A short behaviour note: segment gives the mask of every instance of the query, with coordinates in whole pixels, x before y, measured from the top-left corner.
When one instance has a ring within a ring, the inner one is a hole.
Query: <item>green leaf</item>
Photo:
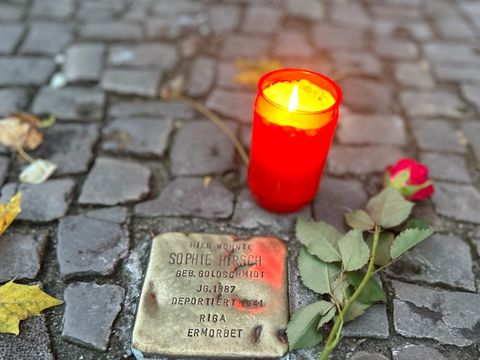
[[[425,229],[413,228],[408,228],[400,233],[393,242],[391,249],[391,258],[396,259],[402,255],[407,251],[416,245],[429,237],[434,233],[433,229],[429,228]]]
[[[322,316],[329,312],[333,304],[325,301],[318,301],[299,309],[292,317],[287,327],[287,332],[290,351],[303,348],[311,347],[317,345],[322,339],[322,334],[317,330],[319,322]]]
[[[395,236],[392,232],[387,231],[381,233],[378,243],[374,263],[379,266],[383,266],[389,263],[391,260],[390,250]],[[371,249],[373,240],[373,234],[370,234],[367,240],[367,243]]]
[[[398,191],[391,187],[387,187],[378,194],[369,200],[366,208],[375,223],[385,228],[391,228],[399,225],[409,217],[413,207],[413,203],[406,200],[403,197]]]
[[[367,283],[363,290],[357,298],[356,301],[366,304],[372,304],[378,302],[386,302],[387,298],[385,292],[378,282],[372,277]],[[355,289],[359,286],[363,279],[365,275],[365,271],[356,271],[352,272],[346,273],[346,277],[350,283]]]
[[[324,315],[321,317],[317,326],[317,329],[320,330],[324,324],[328,323],[329,321],[333,319],[337,311],[337,308],[332,304],[333,305],[331,309]]]
[[[417,218],[414,218],[409,220],[403,229],[404,230],[411,228],[417,228],[423,230],[430,228],[430,226],[428,222],[426,220]]]
[[[344,275],[342,281],[341,281],[340,277],[336,277],[331,283],[332,292],[332,296],[336,301],[337,302],[343,304],[344,302],[347,291],[349,284]]]
[[[335,227],[324,222],[306,221],[300,218],[299,218],[296,224],[296,235],[299,241],[306,246],[309,252],[325,262],[333,262],[341,260],[337,245],[338,240],[343,236]]]
[[[302,248],[299,253],[298,262],[300,275],[305,286],[319,294],[333,294],[332,283],[335,278],[339,273],[340,269],[338,265],[330,263],[326,263],[320,260],[316,257],[307,252],[305,248]]]
[[[345,323],[350,321],[362,315],[371,305],[372,304],[365,304],[358,301],[354,301],[351,305],[349,309],[349,310],[344,317],[344,321]]]
[[[338,241],[338,244],[342,260],[343,266],[346,271],[350,271],[357,270],[361,268],[367,263],[370,256],[370,251],[367,245],[363,239],[362,232],[359,230],[355,229],[350,231],[343,237]]]
[[[346,221],[349,226],[354,229],[358,229],[364,231],[370,230],[374,228],[375,224],[368,213],[366,211],[359,209],[346,214]]]

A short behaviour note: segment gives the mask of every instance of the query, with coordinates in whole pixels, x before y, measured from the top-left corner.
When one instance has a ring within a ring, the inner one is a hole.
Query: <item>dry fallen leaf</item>
[[[34,150],[43,142],[43,134],[38,129],[38,125],[42,122],[38,118],[26,113],[13,113],[0,120],[0,143],[9,148],[16,150],[20,148],[28,150]]]
[[[265,74],[273,70],[278,69],[282,67],[282,63],[278,60],[266,59],[253,60],[245,59],[238,59],[236,62],[237,69],[238,71],[234,79],[236,82],[242,85],[252,86],[256,86],[260,78]]]
[[[207,189],[210,185],[213,179],[213,177],[209,176],[204,176],[203,181],[205,190],[206,189]]]
[[[0,235],[2,235],[9,226],[20,212],[21,210],[21,193],[17,193],[11,198],[7,204],[0,204]]]
[[[19,324],[20,320],[25,320],[31,316],[38,315],[45,309],[61,304],[62,302],[42,291],[38,285],[23,285],[14,283],[13,280],[0,287],[0,333],[9,333],[19,335]]]

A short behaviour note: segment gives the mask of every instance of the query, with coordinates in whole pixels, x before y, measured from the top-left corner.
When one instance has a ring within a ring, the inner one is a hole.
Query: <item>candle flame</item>
[[[291,94],[288,108],[289,112],[292,112],[296,110],[298,106],[298,87],[296,84],[293,89]]]

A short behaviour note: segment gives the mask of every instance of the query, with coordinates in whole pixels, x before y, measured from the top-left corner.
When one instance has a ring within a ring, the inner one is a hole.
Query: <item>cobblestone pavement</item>
[[[389,303],[372,307],[365,316],[346,327],[340,348],[334,354],[333,359],[478,359],[480,332],[479,258],[480,246],[480,2],[471,0],[230,0],[226,1],[178,0],[0,0],[0,114],[22,109],[39,115],[56,114],[59,123],[46,131],[46,142],[33,155],[54,161],[59,167],[52,180],[38,186],[16,184],[21,163],[5,149],[0,149],[0,201],[5,201],[18,188],[24,192],[24,205],[20,218],[0,241],[0,280],[15,278],[26,283],[41,282],[47,291],[64,300],[66,304],[22,323],[20,336],[0,335],[0,358],[6,360],[33,359],[133,359],[129,347],[133,320],[152,235],[169,230],[276,234],[290,242],[290,293],[292,310],[311,301],[313,295],[300,285],[294,262],[299,247],[292,237],[292,225],[297,215],[322,219],[345,228],[342,215],[346,208],[360,206],[379,189],[384,166],[407,154],[429,164],[438,189],[432,201],[420,206],[416,211],[434,223],[439,232],[380,278],[389,295]],[[160,101],[157,94],[160,85],[177,74],[185,74],[189,95],[206,104],[225,119],[248,145],[254,91],[233,82],[237,57],[264,57],[281,59],[286,66],[305,67],[341,78],[345,99],[340,122],[321,189],[314,203],[299,214],[280,216],[263,211],[254,204],[245,186],[244,169],[232,146],[218,129],[183,103]],[[315,359],[315,351],[300,351],[285,356],[288,360]],[[215,177],[206,191],[203,184],[205,174]],[[68,86],[57,88],[64,78]]]

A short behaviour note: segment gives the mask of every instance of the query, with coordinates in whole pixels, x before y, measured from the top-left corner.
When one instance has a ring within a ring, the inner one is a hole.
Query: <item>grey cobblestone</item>
[[[214,34],[215,33],[224,34],[230,32],[236,28],[237,28],[240,22],[241,14],[241,10],[239,6],[233,4],[231,5],[214,5],[209,7],[208,11],[210,23],[210,27]]]
[[[475,106],[478,112],[479,111],[480,113],[480,85],[462,84],[461,86],[461,90],[464,97],[467,101]]]
[[[5,282],[14,279],[34,279],[37,275],[40,269],[43,256],[47,240],[47,232],[35,232],[31,234],[11,233],[10,232],[0,237],[0,246],[2,246],[2,251],[0,255],[0,281]]]
[[[73,39],[71,28],[67,25],[49,22],[40,22],[32,24],[26,38],[21,46],[20,51],[23,54],[33,54],[54,55],[61,51],[64,47],[70,43]]]
[[[434,64],[433,69],[434,74],[440,81],[451,82],[480,82],[480,70],[478,69],[478,65],[464,65],[460,66],[452,64]]]
[[[282,13],[280,9],[269,6],[261,6],[250,6],[247,8],[244,21],[242,25],[242,30],[246,32],[250,32],[266,34],[272,34],[278,29],[280,25],[281,17]]]
[[[9,162],[8,158],[1,156],[0,157],[0,185],[4,183],[3,182],[5,179],[6,178],[9,164]]]
[[[333,2],[331,10],[331,18],[334,22],[339,24],[343,26],[347,26],[351,28],[365,29],[370,27],[371,23],[370,17],[368,13],[360,3],[352,2],[347,2],[343,3],[337,2]]]
[[[129,41],[139,40],[142,38],[143,34],[142,28],[137,24],[132,22],[94,22],[85,24],[80,28],[79,33],[80,37],[84,39],[91,40],[118,41]]]
[[[403,346],[392,349],[393,359],[396,360],[423,360],[428,359],[443,360],[447,360],[449,359],[437,350],[433,348],[421,345],[408,344]]]
[[[79,87],[70,87],[58,89],[52,89],[48,87],[43,87],[35,98],[32,107],[32,111],[39,115],[44,115],[53,114],[60,120],[77,120],[86,121],[93,120],[97,121],[101,119],[103,115],[103,110],[106,99],[105,95],[102,91],[98,90]]]
[[[72,216],[66,217],[60,220],[57,233],[58,240],[56,248],[58,261],[60,266],[60,271],[63,277],[67,279],[83,276],[108,275],[112,274],[119,260],[127,255],[128,251],[128,232],[124,230],[118,223],[106,220],[92,218],[96,215],[91,213],[90,218],[84,215]]]
[[[387,358],[386,357],[382,355],[377,353],[373,353],[361,351],[355,354],[349,359],[352,360],[387,360]]]
[[[461,64],[471,63],[474,64],[480,64],[480,57],[475,51],[474,47],[469,45],[452,42],[450,43],[436,42],[424,44],[424,52],[426,56],[430,61],[437,62],[447,62]]]
[[[313,40],[316,47],[320,49],[343,49],[364,50],[366,43],[366,37],[364,32],[348,28],[349,27],[337,27],[339,26],[321,24],[314,27],[313,32]]]
[[[470,121],[472,122],[465,122],[463,125],[463,130],[470,143],[472,147],[477,160],[478,161],[480,161],[480,124],[477,122]]]
[[[13,4],[7,3],[4,3],[0,4],[0,20],[5,20],[12,21],[19,20],[23,17],[25,12],[25,8],[24,7]]]
[[[160,71],[154,70],[132,69],[118,69],[110,68],[105,71],[101,83],[102,88],[105,90],[122,94],[140,95],[141,96],[153,97],[157,95],[158,88],[162,75]]]
[[[46,82],[51,75],[53,74],[55,66],[53,61],[49,59],[43,58],[17,57],[0,57],[0,86],[13,85],[40,85]]]
[[[152,173],[148,167],[133,162],[102,157],[97,159],[84,184],[78,202],[84,204],[115,205],[131,201],[139,200],[149,192],[149,181]]]
[[[144,100],[136,100],[132,101],[118,101],[111,104],[108,115],[112,117],[154,117],[158,116],[165,117],[170,117],[178,119],[190,119],[194,117],[194,112],[192,108],[185,104],[180,102],[147,101]]]
[[[385,39],[378,39],[375,44],[375,51],[382,57],[392,60],[414,60],[418,57],[419,53],[418,47],[413,42],[405,40],[400,40],[384,38]]]
[[[0,24],[0,54],[8,54],[12,53],[18,44],[25,30],[23,24]]]
[[[183,124],[176,135],[172,144],[170,156],[171,162],[171,170],[174,175],[208,175],[225,172],[232,169],[235,152],[233,145],[226,136],[220,129],[210,122],[202,120]],[[232,123],[228,123],[233,133],[237,132],[237,126]]]
[[[30,13],[30,15],[34,17],[51,18],[61,20],[67,19],[73,14],[74,10],[74,0],[34,0],[32,6]]]
[[[420,65],[415,63],[400,63],[395,65],[394,73],[397,81],[402,85],[425,89],[430,89],[434,87],[434,81],[431,75],[428,70],[424,68]]]
[[[160,195],[155,199],[147,201],[136,206],[135,211],[139,215],[147,217],[158,216],[192,216],[206,218],[226,218],[232,215],[234,195],[219,182],[214,180],[206,186],[203,179],[199,178],[177,178],[163,189]]]
[[[357,78],[348,78],[341,82],[344,95],[344,100],[346,105],[353,110],[357,110],[361,112],[371,112],[390,113],[392,109],[393,99],[393,95],[392,88],[384,82],[382,82]],[[368,98],[364,94],[369,94]]]
[[[360,317],[346,324],[343,329],[342,335],[348,337],[374,338],[387,339],[389,334],[387,314],[385,305],[381,304],[377,304],[372,306]]]
[[[394,19],[390,18],[391,19],[377,19],[373,25],[373,31],[376,36],[383,37],[390,37],[394,36],[399,33],[405,33],[414,39],[418,41],[426,41],[432,38],[433,34],[431,29],[428,23],[418,21],[414,20]]]
[[[215,89],[208,98],[206,104],[209,108],[225,116],[239,120],[244,123],[250,123],[253,115],[253,101],[255,96],[253,94],[243,91],[224,91],[221,89]]]
[[[162,70],[170,70],[175,66],[178,61],[178,57],[176,49],[173,45],[167,44],[146,43],[141,45],[128,46],[119,45],[110,47],[108,58],[108,64],[115,66],[151,67]]]
[[[314,54],[314,50],[312,49],[303,33],[293,30],[282,31],[282,36],[277,38],[277,40],[274,46],[274,54],[279,57],[292,57],[296,58],[303,57],[307,58],[312,56]]]
[[[36,185],[22,184],[18,186],[17,190],[22,192],[22,211],[17,218],[22,220],[26,220],[38,222],[45,222],[55,220],[65,216],[69,208],[75,184],[73,180],[69,178],[50,180],[42,184]]]
[[[76,174],[86,172],[90,163],[94,158],[93,148],[98,138],[99,130],[97,125],[58,124],[45,130],[45,137],[44,141],[38,150],[34,153],[36,157],[49,160],[58,166],[54,175]]]
[[[449,151],[457,153],[465,153],[465,148],[461,142],[457,133],[451,124],[445,121],[435,120],[416,120],[411,123],[412,125],[413,131],[419,147],[423,150],[442,151]]]
[[[64,65],[64,70],[65,76],[68,82],[87,81],[98,81],[100,77],[103,66],[103,55],[106,47],[100,43],[82,43],[80,44],[76,44],[68,48],[66,55],[66,61]]]
[[[471,180],[464,157],[457,155],[434,153],[422,153],[420,158],[422,163],[426,164],[429,168],[431,177],[435,179],[458,182],[463,182],[470,183]]]
[[[286,0],[286,9],[287,13],[291,16],[312,20],[321,20],[324,15],[324,8],[322,3],[318,1],[312,0]]]
[[[162,156],[167,149],[169,136],[173,129],[173,121],[170,119],[154,119],[142,118],[130,119],[117,119],[112,122],[104,129],[103,134],[104,139],[102,143],[102,149],[112,151],[130,153],[140,155],[149,155]]]
[[[102,351],[106,351],[109,341],[112,325],[120,310],[125,296],[125,290],[117,285],[99,285],[92,283],[73,283],[67,287],[64,294],[65,304],[65,312],[62,336],[67,339],[83,344]]]
[[[356,51],[350,51],[334,51],[331,55],[336,67],[354,75],[379,76],[383,74],[382,64],[376,57],[371,54],[366,52]]]
[[[445,284],[455,288],[475,292],[476,290],[474,276],[472,269],[472,261],[470,253],[470,247],[459,238],[452,235],[435,234],[435,235],[421,243],[409,252],[398,262],[389,268],[389,275],[405,281],[420,281],[432,284]]]
[[[480,317],[480,295],[471,293],[453,292],[433,290],[414,285],[393,281],[396,297],[393,304],[394,308],[394,322],[396,331],[405,337],[424,338],[434,339],[442,343],[464,347],[473,344],[476,338],[475,327]]]
[[[202,96],[208,93],[208,92],[212,86],[215,79],[215,66],[216,64],[214,60],[208,57],[199,57],[194,60],[192,65],[188,82],[187,87],[187,91],[188,95],[193,97]]]
[[[400,94],[400,101],[406,113],[412,118],[421,117],[442,117],[462,118],[466,109],[466,104],[464,104],[456,94],[444,91],[405,91]]]
[[[434,195],[433,199],[437,212],[442,215],[458,220],[480,224],[480,213],[478,210],[478,205],[480,202],[480,192],[474,187],[469,185],[449,184],[450,183],[437,182],[436,185],[437,190]]]
[[[241,34],[243,35],[232,35],[228,37],[228,41],[224,41],[221,53],[223,57],[228,58],[248,57],[250,58],[265,57],[267,53],[269,45],[270,45],[268,40],[263,38],[254,38]]]

